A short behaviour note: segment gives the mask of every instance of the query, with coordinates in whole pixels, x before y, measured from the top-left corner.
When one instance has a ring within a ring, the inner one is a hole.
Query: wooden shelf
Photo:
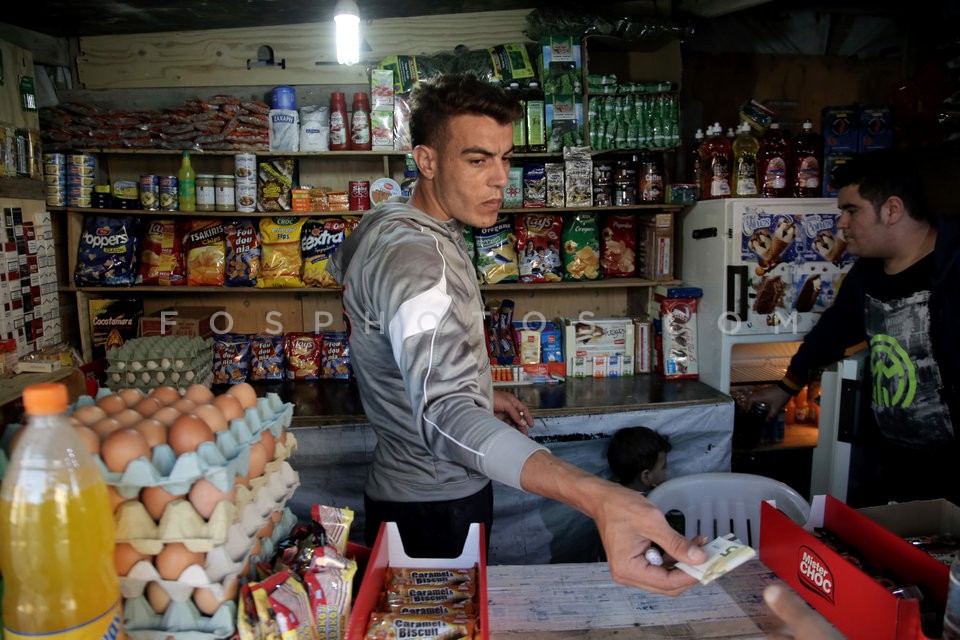
[[[587,211],[593,211],[617,213],[624,212],[653,212],[678,213],[684,209],[686,205],[649,203],[645,204],[617,206],[564,207],[543,207],[509,208],[501,209],[501,213],[577,213]]]
[[[573,281],[531,283],[517,282],[479,285],[482,291],[501,291],[512,290],[533,291],[557,289],[563,290],[576,289],[582,290],[587,289],[593,290],[598,289],[633,288],[650,287],[660,285],[672,286],[681,284],[680,280],[667,280],[659,281],[636,278],[614,278],[603,280]]]
[[[48,207],[48,211],[59,211],[84,215],[114,215],[119,216],[126,215],[141,216],[198,218],[215,217],[233,218],[240,217],[287,217],[324,216],[363,215],[364,211],[309,211],[305,212],[297,211],[263,212],[217,211],[200,211],[188,212],[176,210],[113,209],[85,207]]]
[[[216,286],[189,286],[185,285],[175,286],[143,285],[136,285],[132,286],[78,287],[74,286],[62,286],[60,291],[94,294],[117,294],[140,293],[186,295],[218,293],[244,294],[248,293],[257,294],[281,293],[286,294],[323,293],[340,294],[342,288],[305,287],[238,287]]]
[[[362,157],[381,157],[385,156],[398,157],[405,157],[410,151],[379,150],[375,151],[307,151],[303,152],[259,150],[254,151],[237,149],[238,150],[149,149],[104,148],[106,149],[77,149],[67,153],[79,154],[100,155],[104,154],[141,156],[150,155],[166,155],[181,156],[184,151],[189,151],[191,156],[232,156],[245,153],[251,153],[259,156],[282,157],[347,157],[351,156]]]
[[[64,367],[51,372],[33,373],[35,372],[17,374],[0,379],[0,408],[20,398],[25,388],[31,385],[48,382],[56,382],[64,380],[75,374],[77,370],[71,367]]]

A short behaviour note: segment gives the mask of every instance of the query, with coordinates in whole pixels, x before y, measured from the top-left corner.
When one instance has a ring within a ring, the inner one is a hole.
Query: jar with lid
[[[213,174],[198,174],[196,177],[196,211],[216,211],[215,178]]]
[[[646,152],[640,155],[640,161],[638,173],[639,179],[639,200],[644,203],[662,203],[664,198],[664,182],[662,153],[652,152]]]
[[[215,211],[236,211],[235,200],[235,176],[227,174],[223,174],[215,176]]]
[[[614,176],[613,202],[615,206],[627,206],[636,204],[637,185],[635,164],[627,160],[618,160],[615,165]]]

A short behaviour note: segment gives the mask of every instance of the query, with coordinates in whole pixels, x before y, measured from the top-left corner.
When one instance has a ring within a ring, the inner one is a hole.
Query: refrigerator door
[[[836,226],[839,215],[835,199],[754,199],[730,201],[729,263],[725,267],[726,279],[726,306],[721,329],[730,335],[785,334],[802,335],[813,327],[820,313],[829,306],[852,260],[845,250],[846,244]]]

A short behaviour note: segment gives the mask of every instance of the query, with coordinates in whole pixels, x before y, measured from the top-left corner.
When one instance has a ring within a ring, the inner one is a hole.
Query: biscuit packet
[[[597,214],[593,212],[582,212],[565,218],[562,233],[562,238],[564,269],[563,279],[569,281],[597,280],[602,277],[600,266],[600,234]]]
[[[330,379],[349,379],[351,375],[350,351],[347,332],[325,332],[323,336],[321,362],[321,378]]]
[[[214,335],[213,354],[213,384],[235,384],[247,381],[250,365],[250,337],[246,334],[227,333]]]
[[[225,281],[226,248],[224,238],[224,229],[221,219],[200,219],[191,221],[183,241],[186,258],[187,284],[191,286],[223,286]]]
[[[250,368],[248,376],[248,381],[276,381],[283,380],[285,376],[284,357],[284,337],[279,335],[262,335],[258,334],[251,336],[250,347]]]

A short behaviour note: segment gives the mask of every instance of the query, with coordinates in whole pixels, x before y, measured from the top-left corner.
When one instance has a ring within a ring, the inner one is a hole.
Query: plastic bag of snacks
[[[260,273],[261,247],[257,227],[253,221],[245,219],[229,221],[224,227],[226,244],[226,272],[225,285],[230,286],[256,286],[258,277]]]
[[[483,284],[493,284],[501,282],[517,282],[519,278],[519,273],[516,249],[516,237],[513,226],[513,221],[509,216],[501,215],[491,227],[474,229],[474,237],[476,253],[476,269]]]
[[[190,222],[190,227],[184,238],[184,250],[186,255],[187,284],[193,286],[223,286],[225,281],[226,248],[222,221],[218,219],[203,219]]]
[[[338,282],[327,272],[327,264],[330,258],[344,241],[352,227],[344,218],[326,218],[315,220],[307,220],[302,228],[301,237],[301,256],[303,264],[303,271],[302,280],[305,285],[332,288],[339,287]]]
[[[136,218],[132,216],[85,216],[83,229],[78,248],[78,255],[74,278],[75,286],[128,286],[134,284],[137,274],[135,267],[138,251],[138,238]]]
[[[262,254],[260,276],[257,282],[257,287],[302,287],[303,283],[300,276],[301,270],[301,260],[300,249],[302,228],[307,218],[284,216],[261,219],[259,224],[262,247]]]
[[[176,286],[186,284],[182,251],[182,240],[185,229],[184,223],[168,219],[158,219],[150,221],[144,234],[139,270],[139,282],[146,285]]]

